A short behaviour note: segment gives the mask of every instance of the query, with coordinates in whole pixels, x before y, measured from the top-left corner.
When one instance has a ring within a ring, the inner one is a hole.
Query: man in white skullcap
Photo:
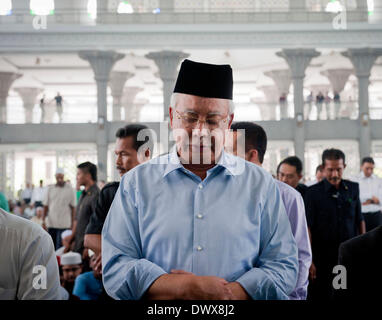
[[[66,247],[67,248],[69,248],[70,244],[70,237],[72,234],[72,230],[69,229],[62,232],[61,237],[62,243],[62,247],[56,250],[56,256],[60,256],[61,257],[65,252]],[[69,249],[66,250],[67,251],[69,251]]]
[[[72,291],[74,286],[75,280],[82,272],[82,259],[80,254],[76,252],[69,252],[62,255],[60,260],[63,276],[63,280],[61,285],[66,289],[69,294],[70,298],[68,299],[73,299]]]
[[[59,271],[52,240],[48,233],[37,224],[0,209],[0,300],[59,300],[63,299],[62,292],[60,288]]]
[[[72,229],[75,212],[75,191],[64,179],[64,171],[62,168],[58,168],[55,175],[57,183],[48,187],[43,203],[44,207],[44,213],[43,218],[44,222],[43,226],[47,227],[49,233],[52,237],[56,250],[62,246],[61,233],[68,229]]]

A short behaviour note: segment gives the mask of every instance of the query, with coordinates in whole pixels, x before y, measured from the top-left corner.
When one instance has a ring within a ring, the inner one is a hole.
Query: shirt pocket
[[[356,199],[350,198],[350,197],[345,199],[344,209],[346,209],[343,212],[344,217],[342,218],[347,219],[354,219],[356,215],[356,207],[357,203]]]

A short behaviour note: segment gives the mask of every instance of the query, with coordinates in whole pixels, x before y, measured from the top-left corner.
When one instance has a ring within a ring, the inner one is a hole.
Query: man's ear
[[[234,114],[233,113],[228,117],[230,117],[229,124],[228,125],[229,130],[231,126],[234,118]]]
[[[247,161],[249,161],[257,164],[259,163],[258,152],[256,149],[250,149],[247,153]]]
[[[150,159],[151,155],[151,152],[149,148],[147,148],[145,152],[145,157],[146,159]]]
[[[173,118],[174,112],[172,111],[174,111],[172,107],[169,107],[170,124],[171,128],[173,128]]]
[[[344,165],[344,169],[345,169],[347,165],[345,163]]]

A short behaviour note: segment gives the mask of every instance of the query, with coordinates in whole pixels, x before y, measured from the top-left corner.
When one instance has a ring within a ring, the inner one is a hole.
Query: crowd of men
[[[382,181],[373,174],[375,163],[369,156],[362,160],[361,173],[351,181],[342,178],[346,165],[345,153],[337,149],[326,149],[322,155],[322,164],[316,169],[316,181],[309,186],[302,184],[303,164],[297,156],[287,157],[278,165],[276,179],[262,168],[267,146],[267,135],[262,127],[252,122],[233,122],[234,111],[232,100],[232,69],[227,65],[218,66],[185,60],[181,66],[169,109],[175,144],[168,153],[152,158],[153,142],[146,126],[138,124],[127,125],[116,132],[115,164],[122,181],[108,183],[101,190],[97,184],[97,166],[90,162],[78,164],[76,181],[83,189],[77,202],[74,189],[65,180],[65,171],[59,167],[56,172],[56,183],[40,190],[33,201],[36,211],[30,222],[0,209],[0,299],[68,299],[72,300],[143,299],[266,299],[319,300],[363,298],[374,298],[372,287],[381,284],[382,204]],[[335,281],[338,266],[345,267],[345,273]],[[33,195],[24,191],[25,200],[31,201]],[[36,266],[46,268],[40,275]],[[229,138],[221,132],[230,132]]]

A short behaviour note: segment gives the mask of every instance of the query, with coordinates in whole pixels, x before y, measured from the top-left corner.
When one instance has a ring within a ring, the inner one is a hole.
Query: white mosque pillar
[[[107,88],[110,76],[110,73],[114,65],[118,60],[122,59],[125,55],[112,51],[99,51],[95,50],[93,51],[81,51],[79,54],[80,58],[89,62],[93,70],[95,79],[97,86],[97,105],[98,119],[97,142],[97,147],[98,173],[99,180],[107,180],[107,165],[108,139],[107,106]]]
[[[164,121],[169,121],[169,110],[171,94],[172,94],[177,76],[177,72],[179,64],[181,61],[189,56],[189,54],[178,51],[168,51],[164,50],[159,52],[151,52],[144,56],[149,59],[154,60],[157,66],[159,71],[159,75],[163,83],[163,97],[164,117]]]
[[[333,96],[336,94],[340,95],[344,88],[348,80],[350,75],[353,73],[353,69],[345,69],[341,68],[343,69],[329,69],[321,72],[322,75],[326,76],[331,84],[331,85],[333,92]],[[341,104],[340,102],[335,102],[334,100],[333,106],[334,104],[334,108],[332,108],[330,118],[331,119],[339,118],[339,115]]]
[[[134,74],[129,72],[112,71],[110,77],[109,86],[111,90],[111,94],[113,98],[112,121],[121,121],[121,100],[123,95],[123,91],[126,81],[134,76]]]
[[[33,109],[36,103],[37,96],[44,90],[42,88],[24,87],[17,87],[19,88],[14,88],[14,92],[15,90],[20,96],[23,101],[23,103],[25,114],[25,123],[32,123],[33,121]]]
[[[260,108],[261,115],[262,121],[272,120],[276,120],[277,118],[276,111],[276,107],[278,103],[278,90],[276,86],[274,85],[268,85],[264,86],[261,86],[257,88],[264,93],[265,101],[265,103],[258,103]]]
[[[0,123],[5,123],[7,120],[7,100],[9,92],[9,90],[15,80],[21,77],[21,74],[14,72],[9,72],[5,71],[7,72],[0,72]]]
[[[305,75],[305,71],[313,58],[319,56],[319,52],[313,49],[283,49],[282,51],[275,53],[279,56],[284,58],[289,65],[292,76],[294,91],[294,115],[296,123],[294,140],[295,154],[304,162],[305,141],[304,126],[304,113],[303,115],[304,104],[303,87]]]
[[[354,67],[356,76],[358,80],[358,96],[359,116],[359,120],[361,125],[360,132],[360,139],[359,143],[360,149],[360,155],[361,159],[366,156],[370,156],[371,152],[371,141],[369,121],[369,87],[371,70],[377,58],[382,55],[382,49],[366,48],[362,48],[358,49],[349,49],[341,54],[350,59]]]
[[[143,91],[143,88],[134,86],[129,86],[124,89],[123,94],[122,101],[122,105],[125,111],[125,116],[124,120],[127,122],[135,122],[134,107],[134,102],[136,97],[139,92]]]
[[[264,74],[272,79],[276,85],[278,91],[276,94],[276,99],[280,98],[281,97],[284,93],[286,98],[285,103],[280,104],[280,119],[285,119],[289,118],[288,105],[287,101],[287,97],[289,93],[289,89],[292,81],[290,69],[283,69],[281,70],[274,70],[266,72],[264,72]]]

